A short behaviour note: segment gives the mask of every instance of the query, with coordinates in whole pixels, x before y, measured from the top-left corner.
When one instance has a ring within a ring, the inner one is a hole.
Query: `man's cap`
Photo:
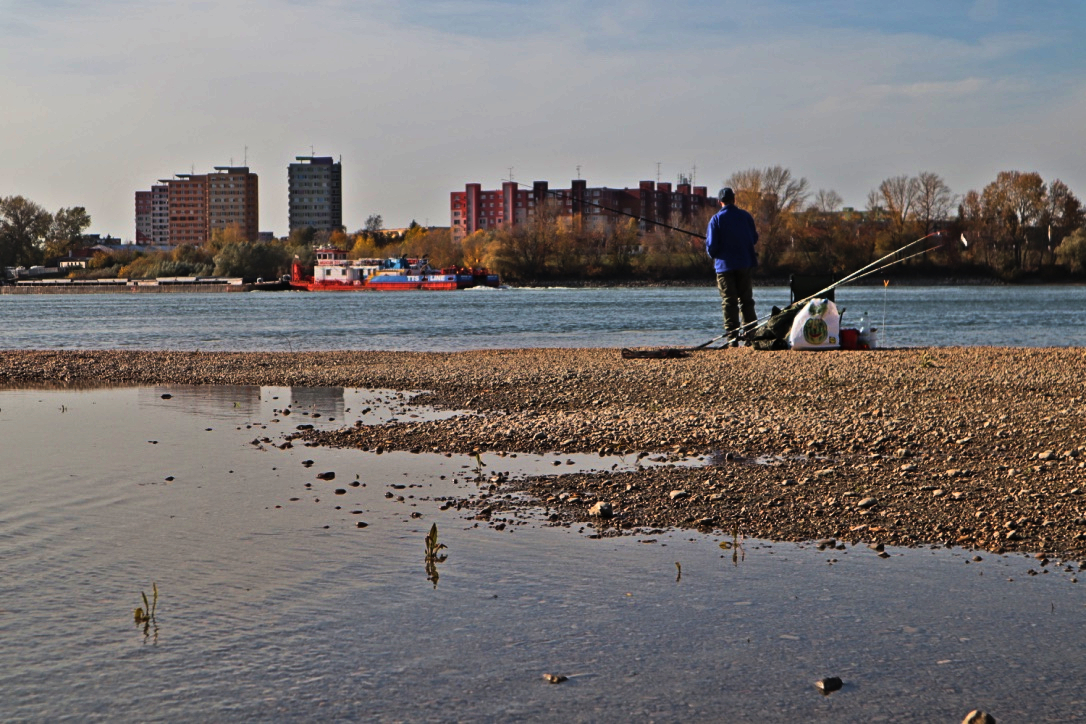
[[[731,187],[723,187],[718,194],[718,200],[723,203],[727,204],[734,203],[735,199],[735,193]]]

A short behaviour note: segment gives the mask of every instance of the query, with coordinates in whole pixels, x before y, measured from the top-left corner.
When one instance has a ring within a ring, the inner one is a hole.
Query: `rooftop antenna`
[[[581,177],[581,166],[579,163],[576,167],[577,177],[579,181]]]
[[[312,144],[311,146],[311,156],[314,156],[315,154],[314,146]]]
[[[513,173],[514,167],[508,167],[509,175],[508,179],[510,183],[514,181],[514,177]]]
[[[661,162],[656,162],[657,170],[656,177],[656,181],[659,185],[660,182],[661,172]]]
[[[691,175],[691,186],[696,185],[696,174],[697,166],[696,168],[696,161],[693,165]]]
[[[247,167],[248,166],[247,157],[247,152],[248,148],[246,144],[244,147],[244,161],[243,165]]]

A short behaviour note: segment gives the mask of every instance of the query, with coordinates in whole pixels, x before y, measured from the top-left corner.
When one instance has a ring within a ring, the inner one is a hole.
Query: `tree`
[[[370,234],[379,234],[383,229],[383,217],[379,214],[372,214],[366,219],[363,231]]]
[[[1064,239],[1056,250],[1056,259],[1058,263],[1066,265],[1074,273],[1080,273],[1086,269],[1086,229],[1078,228]]]
[[[778,165],[762,169],[750,169],[734,173],[724,184],[735,189],[737,205],[746,209],[754,216],[759,232],[759,254],[764,265],[771,269],[777,265],[785,249],[790,248],[796,223],[796,215],[802,211],[810,194],[807,179],[793,177],[790,170]]]
[[[986,186],[981,195],[981,203],[987,220],[993,227],[995,241],[998,247],[1009,253],[1015,270],[1023,270],[1028,266],[1030,246],[1037,246],[1039,234],[1038,224],[1045,210],[1046,187],[1040,175],[1035,172],[1002,171],[998,174],[996,180]]]
[[[288,261],[282,248],[276,245],[247,242],[226,244],[214,258],[214,272],[216,276],[236,276],[271,279],[276,278],[287,268]]]
[[[915,214],[913,207],[916,202],[918,193],[918,184],[917,179],[902,175],[884,180],[877,189],[885,209],[897,231],[903,231],[907,221]]]
[[[31,265],[40,263],[43,243],[52,222],[52,217],[43,207],[21,196],[0,197],[0,269],[10,266]]]
[[[84,207],[60,208],[54,215],[47,234],[45,249],[46,258],[54,258],[67,256],[72,252],[85,246],[83,235],[85,231],[91,224],[91,218]]]
[[[930,172],[921,172],[915,179],[916,188],[915,211],[915,217],[922,226],[925,234],[933,233],[937,222],[945,221],[949,216],[954,204],[955,196],[940,175]]]
[[[823,214],[830,214],[834,213],[840,208],[843,203],[842,197],[834,190],[819,189],[815,196],[813,207],[815,210]]]

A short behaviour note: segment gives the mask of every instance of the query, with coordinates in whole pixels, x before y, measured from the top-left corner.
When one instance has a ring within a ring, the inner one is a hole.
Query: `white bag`
[[[794,320],[789,336],[789,342],[792,349],[806,350],[833,349],[839,348],[840,326],[840,317],[834,302],[826,299],[813,299],[805,304]]]

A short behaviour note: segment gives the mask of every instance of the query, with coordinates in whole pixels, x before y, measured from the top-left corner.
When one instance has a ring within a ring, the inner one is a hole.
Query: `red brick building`
[[[135,196],[137,244],[199,245],[209,240],[213,231],[237,228],[242,239],[252,241],[258,240],[258,177],[246,167],[215,167],[215,172],[210,174],[179,174],[170,179],[163,179],[149,191],[136,191]]]
[[[454,239],[461,239],[479,230],[524,224],[535,218],[545,204],[560,217],[579,217],[591,227],[601,228],[619,223],[632,216],[641,218],[640,225],[643,231],[653,231],[655,223],[674,225],[694,217],[702,210],[713,206],[714,201],[708,198],[706,187],[692,187],[688,184],[679,184],[673,189],[672,184],[642,181],[637,188],[614,189],[605,187],[588,188],[586,180],[573,180],[569,189],[549,189],[547,181],[535,181],[530,189],[513,182],[503,182],[501,189],[483,190],[479,183],[466,184],[465,190],[450,193],[450,224]]]

